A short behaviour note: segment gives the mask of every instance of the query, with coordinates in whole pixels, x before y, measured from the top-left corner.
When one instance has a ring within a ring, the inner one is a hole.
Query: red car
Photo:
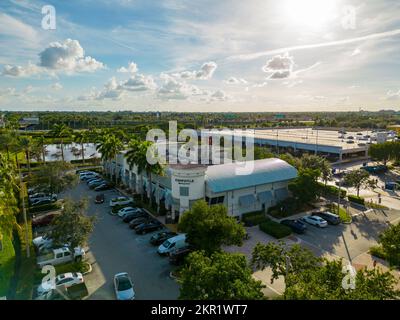
[[[51,213],[40,217],[36,217],[32,219],[32,227],[41,227],[49,225],[57,215],[56,213]]]

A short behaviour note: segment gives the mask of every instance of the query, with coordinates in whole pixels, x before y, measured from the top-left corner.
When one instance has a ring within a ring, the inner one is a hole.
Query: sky
[[[35,111],[119,111],[236,112],[347,111],[392,109],[400,111],[400,2],[396,0],[218,0],[165,0],[161,1],[151,0],[45,0],[1,0],[0,5],[0,110]]]

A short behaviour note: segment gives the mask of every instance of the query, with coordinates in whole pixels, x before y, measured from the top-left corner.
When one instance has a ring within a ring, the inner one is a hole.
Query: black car
[[[152,220],[149,222],[143,223],[135,227],[135,232],[138,234],[143,234],[154,231],[159,230],[160,230],[164,227],[163,226],[158,220]]]
[[[180,248],[173,251],[169,254],[169,262],[172,264],[176,265],[180,265],[184,262],[184,258],[192,251],[192,248],[190,246],[186,246],[181,248]]]
[[[150,243],[153,245],[160,245],[166,240],[177,235],[175,232],[165,231],[164,232],[160,232],[154,235],[150,238]]]
[[[328,212],[313,212],[312,215],[314,216],[318,216],[327,221],[329,225],[330,224],[333,225],[337,225],[341,223],[340,217],[338,215]]]
[[[294,220],[286,219],[280,222],[280,223],[291,228],[293,232],[300,234],[303,234],[306,230],[307,228],[305,224],[299,220]]]
[[[101,191],[108,190],[112,188],[111,185],[108,184],[108,183],[104,183],[94,188],[95,191]]]
[[[129,228],[134,229],[138,226],[144,223],[151,221],[152,220],[148,217],[150,216],[143,216],[141,217],[136,218],[132,220],[131,220],[129,224]]]
[[[98,204],[104,203],[105,199],[105,195],[103,194],[98,194],[97,196],[96,194],[95,203]]]
[[[136,211],[131,213],[129,213],[123,218],[123,222],[128,223],[135,219],[139,218],[140,217],[148,217],[148,214],[145,212],[141,210]]]

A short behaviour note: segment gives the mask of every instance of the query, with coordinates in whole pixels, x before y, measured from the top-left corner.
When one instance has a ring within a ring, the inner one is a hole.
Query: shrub
[[[365,200],[364,198],[353,195],[348,195],[347,197],[349,201],[355,203],[363,205],[365,204]]]
[[[378,246],[374,246],[369,249],[369,253],[373,256],[386,260],[386,255],[382,247]]]
[[[271,220],[267,220],[265,221],[259,225],[260,230],[278,239],[288,236],[289,236],[292,232],[290,228],[284,225],[278,223]]]
[[[242,215],[242,221],[244,222],[245,226],[254,226],[266,221],[267,219],[264,212],[260,211],[255,211],[257,212],[252,212],[246,213]]]
[[[326,195],[334,196],[338,196],[339,190],[339,188],[335,186],[331,185],[326,185],[322,183],[319,183],[320,186],[323,194]],[[340,191],[340,196],[341,198],[345,198],[347,193],[347,191],[341,188]]]

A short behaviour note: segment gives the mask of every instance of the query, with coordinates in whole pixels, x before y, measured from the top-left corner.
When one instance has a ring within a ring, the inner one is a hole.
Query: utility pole
[[[26,212],[25,204],[24,189],[24,185],[22,179],[22,175],[20,165],[18,164],[19,175],[20,181],[20,194],[22,202],[23,217],[24,221],[25,233],[26,251],[26,255],[28,259],[30,256],[30,249],[28,232],[28,228]]]

